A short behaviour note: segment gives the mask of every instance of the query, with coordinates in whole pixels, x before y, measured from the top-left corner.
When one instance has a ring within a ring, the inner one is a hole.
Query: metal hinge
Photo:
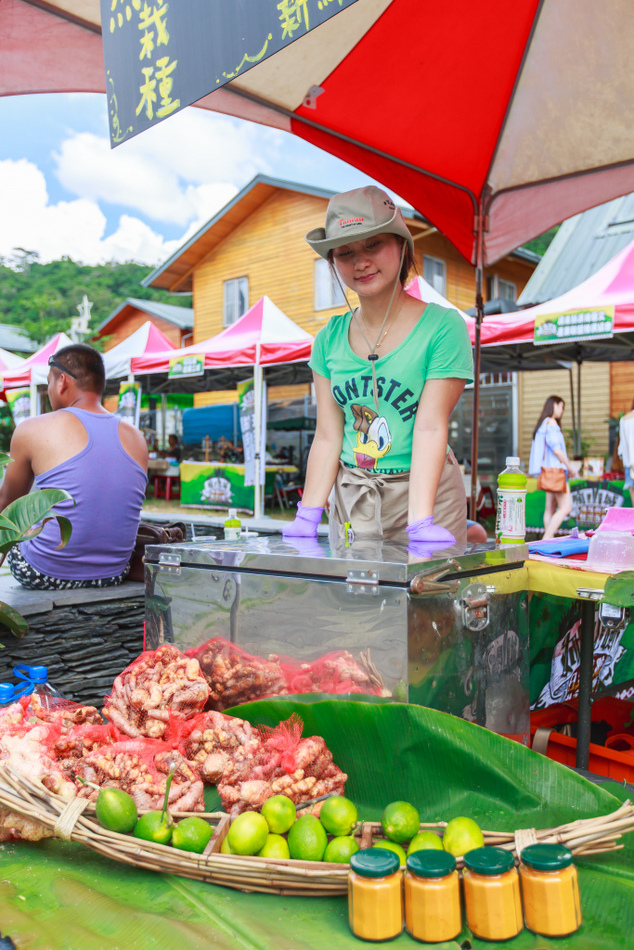
[[[379,593],[378,579],[378,573],[371,571],[360,571],[350,570],[346,576],[346,586],[348,593],[359,594],[366,594],[375,595]]]
[[[159,554],[158,563],[159,571],[168,573],[179,574],[181,573],[181,558],[180,554],[163,552]]]
[[[490,595],[495,592],[495,588],[489,585],[474,583],[465,588],[462,592],[459,602],[462,612],[463,627],[473,632],[481,631],[489,625],[490,619]]]

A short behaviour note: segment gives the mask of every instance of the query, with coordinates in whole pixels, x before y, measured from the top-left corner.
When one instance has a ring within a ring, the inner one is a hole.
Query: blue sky
[[[365,184],[369,180],[355,169],[286,133],[190,107],[111,151],[109,144],[105,95],[78,93],[0,97],[0,257],[10,260],[16,247],[37,251],[44,262],[66,255],[84,263],[133,260],[154,265],[166,259],[257,173],[262,173],[292,181],[343,191]]]

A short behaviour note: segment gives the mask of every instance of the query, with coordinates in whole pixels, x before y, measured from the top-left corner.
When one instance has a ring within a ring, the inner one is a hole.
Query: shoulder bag
[[[537,483],[537,489],[540,490],[555,493],[562,493],[566,491],[567,482],[566,481],[566,469],[557,467],[547,467],[542,465],[540,474]],[[546,440],[544,446],[543,462],[545,457],[546,449]]]
[[[185,523],[178,522],[163,526],[159,524],[140,522],[133,551],[130,562],[130,569],[127,580],[132,581],[144,582],[144,555],[146,545],[152,545],[181,543],[186,539],[187,527]]]

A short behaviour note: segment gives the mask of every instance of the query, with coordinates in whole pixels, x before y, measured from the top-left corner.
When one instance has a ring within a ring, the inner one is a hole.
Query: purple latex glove
[[[429,516],[406,526],[410,542],[428,542],[433,543],[442,548],[454,544],[456,541],[455,537],[447,530],[441,526],[433,524],[433,516]]]
[[[323,507],[309,507],[303,506],[300,500],[297,505],[297,514],[294,521],[285,526],[282,531],[283,537],[288,538],[296,537],[313,538],[317,537],[317,529],[320,522],[324,509]]]

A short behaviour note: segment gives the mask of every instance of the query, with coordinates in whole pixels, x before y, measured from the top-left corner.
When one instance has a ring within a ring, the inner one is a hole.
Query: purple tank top
[[[109,578],[122,573],[128,563],[134,546],[147,480],[145,470],[125,451],[118,434],[120,418],[111,414],[98,414],[75,408],[60,409],[72,414],[81,421],[88,434],[88,444],[78,454],[36,477],[35,489],[56,488],[67,490],[76,502],[63,502],[55,506],[54,512],[68,517],[72,525],[71,539],[63,549],[55,550],[60,542],[59,526],[55,520],[48,522],[39,536],[19,546],[24,558],[37,571],[53,577],[68,580],[85,580]]]

